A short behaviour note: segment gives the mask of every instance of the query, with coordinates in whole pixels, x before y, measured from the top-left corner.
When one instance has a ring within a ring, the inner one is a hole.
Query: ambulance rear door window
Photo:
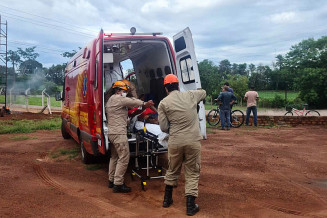
[[[180,63],[182,78],[183,83],[188,84],[186,83],[191,83],[195,82],[195,79],[193,67],[191,57],[189,54],[188,56],[186,56],[181,59],[180,58]]]
[[[182,50],[186,48],[186,45],[184,37],[181,37],[177,39],[177,41],[176,39],[174,43],[175,45],[175,49],[176,53],[177,53]]]

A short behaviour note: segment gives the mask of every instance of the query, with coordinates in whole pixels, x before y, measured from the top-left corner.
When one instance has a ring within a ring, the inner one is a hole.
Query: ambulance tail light
[[[96,115],[95,106],[93,105],[89,105],[89,112],[88,110],[89,116],[89,123],[91,135],[96,135]]]
[[[112,33],[108,34],[104,33],[104,37],[111,37],[112,35]]]

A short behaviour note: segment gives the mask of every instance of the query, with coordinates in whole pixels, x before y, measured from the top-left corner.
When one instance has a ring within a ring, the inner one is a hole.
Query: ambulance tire
[[[83,142],[84,141],[80,139],[80,144],[81,154],[82,162],[85,164],[89,164],[93,163],[93,156],[87,152],[84,146]]]
[[[61,129],[62,137],[65,139],[70,139],[71,137],[69,133],[67,132],[63,123],[63,121],[61,125]]]

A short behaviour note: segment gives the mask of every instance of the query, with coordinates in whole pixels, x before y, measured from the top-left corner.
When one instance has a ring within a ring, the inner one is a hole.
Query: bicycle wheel
[[[233,112],[232,110],[231,117],[231,126],[235,128],[237,128],[241,126],[242,125],[243,125],[245,119],[244,118],[244,113],[242,111],[238,110],[234,110]]]
[[[285,113],[284,116],[293,116],[293,113],[289,111]]]
[[[211,112],[210,110],[207,116],[207,121],[210,126],[216,126],[220,121],[219,112],[220,111],[216,109],[212,109]]]
[[[320,116],[320,113],[319,112],[314,110],[312,110],[308,111],[305,115],[306,116]]]

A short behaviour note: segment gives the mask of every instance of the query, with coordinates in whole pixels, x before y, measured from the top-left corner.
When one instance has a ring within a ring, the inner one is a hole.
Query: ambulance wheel
[[[93,158],[92,155],[89,154],[86,150],[84,146],[83,141],[84,140],[80,139],[80,145],[81,153],[82,161],[84,164],[88,164],[92,163]]]
[[[63,123],[63,121],[61,125],[61,129],[62,137],[65,139],[70,139],[71,137],[69,133],[67,132]]]

